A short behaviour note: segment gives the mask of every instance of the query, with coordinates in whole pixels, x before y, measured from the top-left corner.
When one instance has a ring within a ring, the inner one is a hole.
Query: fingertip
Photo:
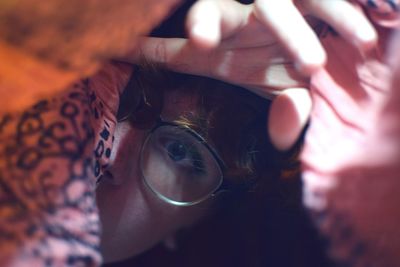
[[[325,64],[325,62],[321,63],[306,63],[297,61],[294,65],[296,70],[302,75],[306,77],[310,77],[311,75],[315,73],[322,68]]]
[[[365,14],[365,13],[357,3],[353,3],[350,1],[317,1],[319,4],[309,5],[308,8],[313,15],[321,19],[331,26],[335,31],[341,35],[349,42],[362,51],[366,51],[370,50],[376,46],[378,39],[378,35],[373,25]]]
[[[297,69],[303,74],[308,76],[323,67],[326,61],[326,53],[318,37],[300,12],[297,6],[290,0],[281,0],[277,1],[269,0],[261,0],[256,2],[254,9],[254,13],[257,19],[265,25],[277,38],[280,43],[286,50],[296,63]],[[281,15],[285,13],[285,17]]]
[[[202,49],[207,50],[214,48],[219,44],[220,38],[219,33],[214,29],[205,23],[201,22],[199,22],[192,26],[189,30],[189,38],[191,42],[192,43],[198,48]]]
[[[376,47],[378,40],[378,36],[376,31],[373,27],[369,25],[370,26],[360,27],[355,33],[355,38],[356,46],[358,47],[363,51],[368,51]]]
[[[221,31],[220,27],[221,21],[221,15],[220,11],[218,7],[214,1],[199,1],[193,6],[189,12],[186,24],[187,31],[189,36],[189,38],[194,45],[201,49],[210,49],[216,47],[219,43],[221,39]]]
[[[301,73],[306,76],[309,76],[321,69],[325,65],[327,60],[327,56],[325,51],[322,47],[318,46],[312,46],[304,47],[303,51],[300,52],[297,57],[297,61],[295,63],[295,68]]]
[[[312,102],[308,90],[301,88],[286,89],[282,94],[277,97],[272,104],[269,115],[268,126],[268,133],[274,146],[279,150],[284,151],[290,149],[295,144],[307,122],[311,112]]]

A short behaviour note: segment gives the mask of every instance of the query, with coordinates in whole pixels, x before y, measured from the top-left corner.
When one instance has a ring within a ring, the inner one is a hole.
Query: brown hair
[[[133,74],[121,103],[120,116],[125,116],[133,108],[134,112],[130,119],[133,127],[148,127],[162,112],[163,95],[176,90],[183,94],[194,97],[198,107],[192,112],[183,114],[177,121],[191,128],[200,134],[217,150],[227,167],[223,177],[238,186],[229,194],[222,194],[217,201],[213,202],[214,207],[202,221],[193,228],[178,235],[179,253],[171,253],[164,250],[161,245],[135,259],[134,263],[140,266],[158,265],[160,260],[170,266],[265,266],[271,260],[279,265],[282,260],[280,256],[287,249],[294,249],[301,256],[303,244],[309,242],[310,229],[304,226],[305,217],[300,206],[301,192],[297,156],[300,145],[285,153],[279,152],[272,146],[266,130],[270,101],[262,98],[242,88],[212,79],[170,72],[159,66],[145,62],[141,66],[136,66]],[[198,258],[200,251],[203,256]]]
[[[284,173],[296,171],[298,166],[295,152],[283,153],[278,152],[272,145],[268,137],[266,127],[270,101],[262,98],[242,88],[219,81],[207,78],[171,72],[158,65],[144,61],[141,65],[136,66],[124,96],[122,96],[119,113],[120,117],[132,112],[129,119],[133,126],[138,128],[149,127],[161,113],[164,93],[178,89],[180,93],[195,97],[198,106],[193,112],[182,114],[177,122],[191,128],[197,132],[213,146],[226,164],[225,179],[236,185],[255,185],[258,180],[265,186],[269,181],[280,178]]]

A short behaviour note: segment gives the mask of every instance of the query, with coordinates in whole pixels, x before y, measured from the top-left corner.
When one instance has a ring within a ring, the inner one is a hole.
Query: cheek
[[[115,150],[112,155],[112,165],[109,172],[115,177],[109,182],[105,181],[100,184],[97,189],[97,201],[99,206],[101,222],[103,226],[102,243],[102,252],[104,257],[107,262],[119,260],[136,255],[150,248],[178,229],[189,225],[197,221],[204,213],[205,209],[203,205],[192,207],[181,208],[170,205],[157,198],[146,186],[143,182],[141,172],[139,166],[139,157],[142,141],[146,134],[126,128],[118,127],[116,131]],[[156,172],[160,174],[168,170],[156,169]]]
[[[100,207],[101,218],[103,225],[103,231],[101,249],[103,255],[106,262],[110,262],[120,260],[140,254],[160,242],[167,236],[173,233],[184,224],[188,217],[184,209],[175,207],[164,203],[159,200],[150,192],[147,189],[139,178],[136,182],[121,186],[111,192],[109,189],[107,193],[107,206],[105,210]]]
[[[105,187],[99,187],[99,197],[106,197],[107,207],[100,207],[101,218],[103,225],[103,231],[101,249],[104,258],[106,262],[118,261],[130,257],[135,256],[149,249],[169,236],[175,233],[178,229],[189,226],[195,223],[206,213],[207,209],[203,205],[192,207],[177,207],[164,203],[148,190],[141,180],[137,180],[138,182],[123,186],[119,186],[112,191],[108,190],[105,194],[101,194]]]
[[[122,244],[127,244],[126,237],[130,235],[130,230],[134,222],[134,218],[145,218],[143,196],[143,189],[138,163],[141,144],[144,137],[144,132],[131,129],[128,124],[122,124],[117,126],[115,133],[115,139],[111,156],[108,171],[96,189],[96,195],[103,229],[102,242],[106,244],[105,246],[108,252],[112,251],[115,243],[117,248]]]

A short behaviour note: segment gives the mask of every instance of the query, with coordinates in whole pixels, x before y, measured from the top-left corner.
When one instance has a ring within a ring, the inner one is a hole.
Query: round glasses
[[[202,137],[190,128],[177,124],[163,121],[159,119],[156,124],[149,133],[142,146],[140,157],[140,166],[143,179],[148,188],[160,198],[168,203],[179,206],[189,206],[197,204],[214,195],[223,188],[223,174],[224,164],[216,152],[207,143]]]

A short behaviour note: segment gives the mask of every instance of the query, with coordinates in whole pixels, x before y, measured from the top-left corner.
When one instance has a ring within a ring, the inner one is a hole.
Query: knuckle
[[[160,62],[161,63],[166,63],[167,61],[166,40],[160,40],[155,47],[154,56],[155,54],[156,61]]]

